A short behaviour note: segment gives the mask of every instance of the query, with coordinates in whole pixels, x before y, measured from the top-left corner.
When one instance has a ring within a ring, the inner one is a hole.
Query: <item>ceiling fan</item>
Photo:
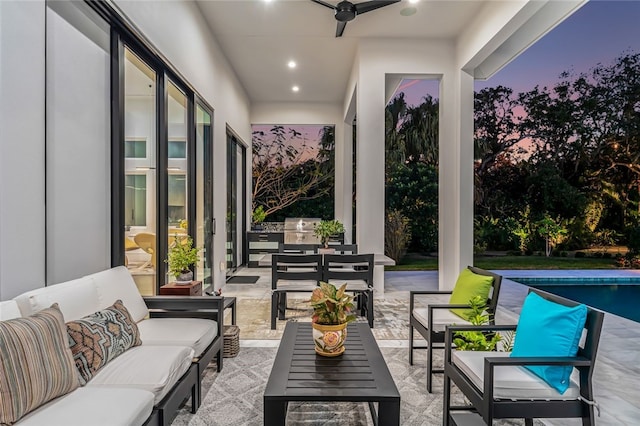
[[[316,3],[334,10],[336,21],[337,19],[336,37],[341,37],[345,29],[347,22],[353,20],[358,15],[389,5],[399,2],[401,0],[380,0],[366,1],[361,3],[355,4],[345,0],[340,2],[334,6],[331,4],[321,0],[310,0]]]

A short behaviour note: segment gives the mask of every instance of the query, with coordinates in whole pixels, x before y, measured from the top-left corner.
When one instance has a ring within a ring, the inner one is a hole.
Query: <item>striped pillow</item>
[[[70,347],[77,368],[80,375],[80,381],[83,386],[93,377],[98,370],[130,348],[141,344],[140,335],[137,325],[133,320],[129,312],[120,299],[111,306],[86,317],[66,323],[69,337]]]
[[[29,317],[12,319],[0,322],[0,424],[13,424],[26,414],[52,399],[70,392],[79,386],[78,375],[68,343],[68,339],[63,316],[56,303],[49,308],[42,310]]]

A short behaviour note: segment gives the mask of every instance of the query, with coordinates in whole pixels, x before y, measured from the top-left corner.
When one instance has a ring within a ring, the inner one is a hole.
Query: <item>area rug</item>
[[[196,414],[190,414],[190,401],[180,411],[173,423],[174,426],[255,426],[263,425],[263,395],[277,349],[271,348],[241,347],[237,358],[225,358],[222,372],[217,373],[214,365],[208,368],[203,379],[203,403]],[[401,395],[401,414],[400,425],[405,426],[433,426],[442,424],[442,375],[436,375],[434,382],[434,391],[431,395],[426,392],[426,354],[419,355],[414,366],[409,366],[407,359],[407,349],[381,348],[383,355]],[[317,426],[324,425],[363,426],[373,424],[367,404],[363,403],[290,403],[288,410],[286,424],[290,426]],[[454,389],[451,402],[457,405],[464,404],[464,398]],[[497,421],[493,425],[523,425],[524,421]],[[441,364],[443,358],[435,358],[436,366]],[[537,426],[543,423],[536,421]]]
[[[240,339],[280,339],[287,321],[276,320],[276,330],[271,330],[270,325],[271,299],[238,298],[237,302],[238,315],[238,325],[240,329]],[[373,333],[376,338],[385,340],[394,339],[408,339],[408,302],[400,299],[381,299],[374,302],[374,324]],[[288,297],[286,320],[310,321],[312,311],[306,299]]]
[[[231,277],[226,280],[226,283],[231,284],[255,284],[260,278],[260,276],[241,275],[237,275]]]

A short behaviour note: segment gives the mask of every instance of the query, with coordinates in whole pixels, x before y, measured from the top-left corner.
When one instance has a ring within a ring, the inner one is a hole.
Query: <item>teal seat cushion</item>
[[[517,326],[514,345],[511,357],[573,357],[577,354],[579,343],[585,323],[587,314],[587,307],[582,304],[571,307],[565,306],[546,299],[532,291],[525,299]],[[569,386],[573,366],[524,366],[538,376],[555,389],[562,395]]]
[[[483,300],[487,300],[494,278],[491,276],[476,274],[466,267],[460,274],[457,280],[449,301],[450,304],[469,304],[470,300],[476,296],[481,296]],[[468,320],[469,316],[472,312],[472,309],[456,308],[450,311],[463,319]]]

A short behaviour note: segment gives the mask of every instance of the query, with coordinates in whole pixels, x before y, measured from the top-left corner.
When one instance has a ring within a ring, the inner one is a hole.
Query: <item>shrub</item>
[[[575,254],[575,258],[586,258],[587,256],[587,254],[585,252],[581,251],[577,251]]]
[[[411,238],[411,228],[409,224],[409,219],[403,215],[399,210],[392,210],[387,213],[385,229],[385,254],[393,259],[398,263],[406,253],[407,246]]]
[[[640,253],[640,226],[631,226],[626,229],[627,246],[630,252],[634,254]]]

